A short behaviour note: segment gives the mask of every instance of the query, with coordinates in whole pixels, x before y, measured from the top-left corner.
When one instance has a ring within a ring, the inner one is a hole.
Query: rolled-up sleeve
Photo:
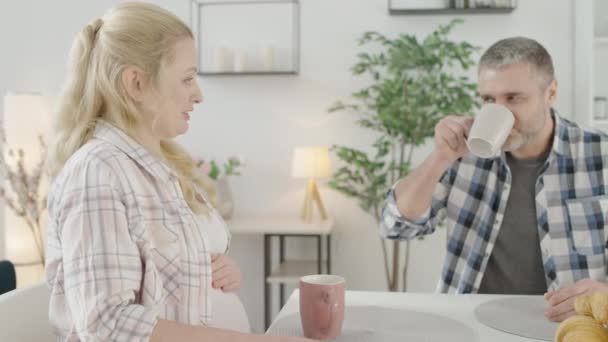
[[[61,241],[62,262],[65,279],[65,302],[79,339],[85,341],[148,341],[159,315],[154,309],[137,304],[141,289],[144,270],[140,252],[129,231],[127,211],[120,188],[114,184],[112,172],[104,172],[103,165],[89,165],[72,175],[71,189],[64,189],[60,205],[55,206],[55,213],[48,212],[57,220],[56,224],[57,234]]]
[[[456,172],[452,167],[446,171],[437,184],[433,194],[430,208],[421,216],[413,220],[405,218],[401,213],[398,207],[395,195],[395,189],[398,183],[394,184],[387,192],[379,224],[379,232],[381,236],[387,239],[398,240],[407,240],[418,236],[430,234],[434,232],[436,227],[444,218],[449,193],[455,178]]]

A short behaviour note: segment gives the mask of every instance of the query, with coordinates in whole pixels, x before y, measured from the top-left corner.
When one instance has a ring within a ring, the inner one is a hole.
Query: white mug
[[[509,109],[499,104],[490,103],[482,106],[482,107],[476,116],[468,135],[467,146],[473,154],[481,158],[493,158],[499,155],[503,146],[509,135],[514,125],[514,117]]]

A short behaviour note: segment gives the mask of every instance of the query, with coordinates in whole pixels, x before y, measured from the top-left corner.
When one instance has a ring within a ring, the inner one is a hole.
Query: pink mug
[[[308,338],[317,339],[334,339],[340,336],[344,317],[345,287],[345,279],[339,276],[324,274],[311,275],[300,278],[299,288],[300,310],[300,315],[304,336]]]

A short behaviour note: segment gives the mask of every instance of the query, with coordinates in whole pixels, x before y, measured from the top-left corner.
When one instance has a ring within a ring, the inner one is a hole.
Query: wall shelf
[[[511,12],[516,8],[444,8],[442,9],[389,9],[389,13],[392,15],[449,15],[472,14],[506,14]]]
[[[296,75],[299,73],[295,71],[267,71],[235,72],[207,72],[203,71],[198,73],[199,75],[208,76],[255,76],[270,75],[268,76],[275,75]]]
[[[198,74],[204,76],[296,75],[299,73],[300,56],[300,17],[299,0],[235,0],[225,1],[191,0],[190,21],[198,53]],[[243,22],[248,23],[243,29]]]
[[[517,6],[517,0],[423,0],[388,0],[388,6],[389,14],[394,15],[455,15],[478,14],[506,14],[512,12]]]

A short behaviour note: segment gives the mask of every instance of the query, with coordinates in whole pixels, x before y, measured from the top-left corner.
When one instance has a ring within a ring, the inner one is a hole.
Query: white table
[[[386,308],[403,309],[442,315],[465,324],[478,333],[479,341],[506,342],[516,341],[520,342],[533,341],[538,342],[539,340],[520,337],[490,328],[477,321],[474,315],[475,308],[480,304],[490,300],[508,297],[500,295],[460,295],[425,293],[374,292],[352,291],[346,291],[346,305],[372,305]],[[281,318],[299,311],[299,291],[295,290],[269,329],[272,330]]]

